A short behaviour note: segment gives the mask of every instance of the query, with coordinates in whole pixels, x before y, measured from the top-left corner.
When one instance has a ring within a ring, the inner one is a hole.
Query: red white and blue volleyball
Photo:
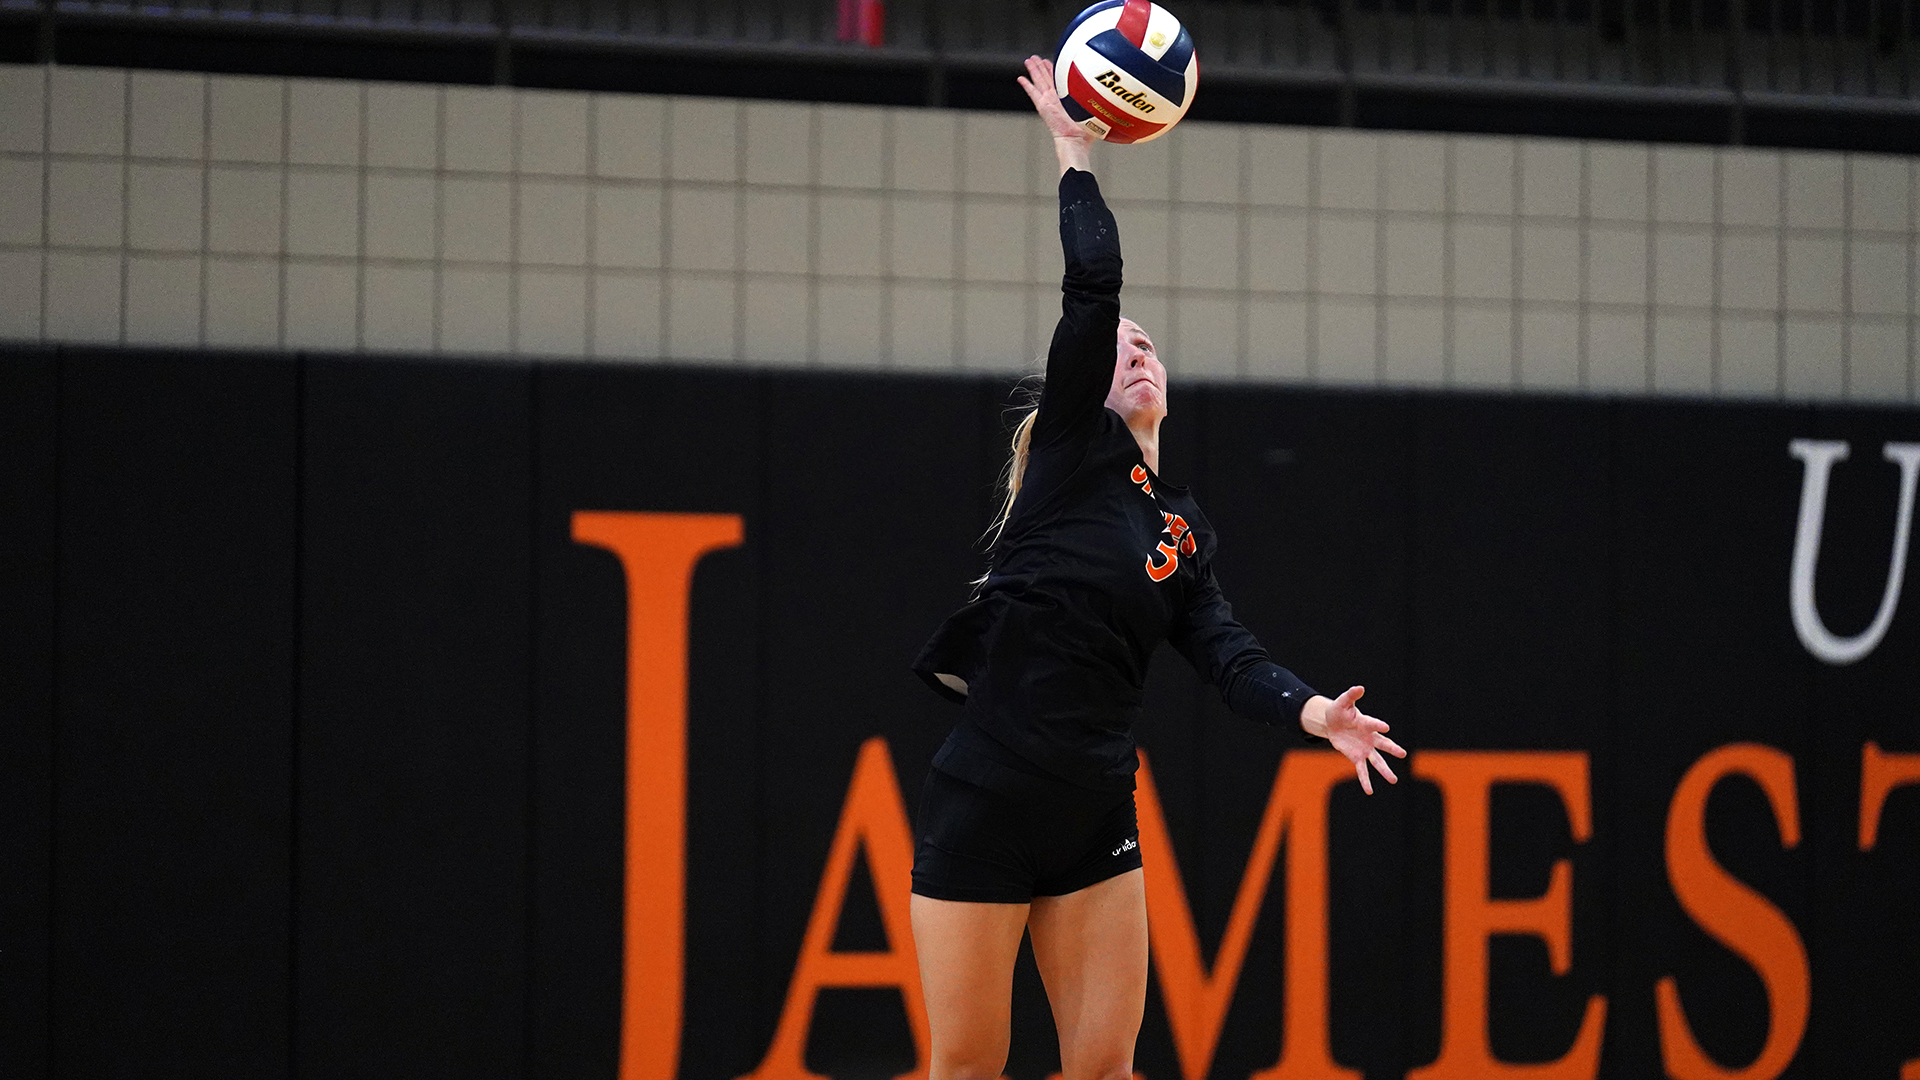
[[[1190,34],[1168,10],[1148,0],[1104,0],[1086,8],[1070,23],[1060,41],[1055,64],[1056,89],[1068,114],[1099,138],[1116,143],[1147,142],[1165,133],[1188,112],[1197,89],[1198,66]]]

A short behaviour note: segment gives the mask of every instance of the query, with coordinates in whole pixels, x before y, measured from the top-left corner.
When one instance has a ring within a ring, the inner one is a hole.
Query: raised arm
[[[1365,689],[1354,686],[1334,700],[1318,694],[1288,670],[1274,663],[1255,637],[1236,620],[1208,566],[1202,565],[1189,608],[1175,622],[1169,639],[1202,677],[1213,684],[1229,707],[1238,715],[1281,728],[1297,727],[1308,735],[1325,738],[1354,765],[1363,790],[1372,795],[1369,764],[1392,784],[1398,781],[1381,752],[1404,758],[1407,753],[1386,735],[1388,724],[1360,712],[1356,704]]]
[[[1059,168],[1060,231],[1065,264],[1062,287],[1062,314],[1049,349],[1046,377],[1034,433],[1035,445],[1072,433],[1098,417],[1112,382],[1122,269],[1117,228],[1089,168],[1092,135],[1069,118],[1057,97],[1052,63],[1035,55],[1026,61],[1027,75],[1018,79],[1051,134]]]

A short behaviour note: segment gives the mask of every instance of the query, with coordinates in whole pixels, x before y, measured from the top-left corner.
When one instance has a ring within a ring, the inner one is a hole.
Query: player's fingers
[[[1352,707],[1365,693],[1363,686],[1353,686],[1339,696],[1336,700],[1335,705],[1345,707]]]
[[[1361,725],[1368,730],[1379,733],[1389,731],[1390,727],[1387,723],[1369,715],[1361,714]]]
[[[1378,735],[1375,740],[1375,747],[1383,749],[1397,757],[1403,758],[1407,757],[1407,751],[1392,740]]]
[[[1377,749],[1369,753],[1368,759],[1376,770],[1390,783],[1397,783],[1397,777]]]
[[[1371,783],[1365,759],[1355,762],[1357,775],[1364,792],[1368,795],[1374,794]]]

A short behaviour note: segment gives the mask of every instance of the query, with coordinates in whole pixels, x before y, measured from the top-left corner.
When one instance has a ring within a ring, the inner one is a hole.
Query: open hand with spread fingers
[[[1323,737],[1354,765],[1361,787],[1370,796],[1373,792],[1369,771],[1369,765],[1390,783],[1397,783],[1397,777],[1384,759],[1382,752],[1404,759],[1408,753],[1387,736],[1388,724],[1359,710],[1357,703],[1365,691],[1363,686],[1353,686],[1335,699],[1313,697],[1302,711],[1302,727],[1311,734]]]
[[[1017,82],[1028,95],[1053,138],[1063,174],[1068,167],[1087,169],[1094,136],[1069,116],[1060,101],[1056,88],[1054,64],[1038,55],[1028,57],[1025,62],[1027,74],[1017,77]]]

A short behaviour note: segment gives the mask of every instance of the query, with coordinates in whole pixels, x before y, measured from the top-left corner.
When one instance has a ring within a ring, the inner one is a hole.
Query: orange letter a
[[[673,1080],[677,1072],[683,1007],[684,950],[688,605],[694,567],[705,553],[740,545],[744,528],[739,515],[581,511],[571,517],[574,541],[607,549],[618,557],[626,578],[628,615],[624,944],[619,1078],[623,1080]]]
[[[913,846],[903,801],[885,739],[874,736],[862,745],[804,937],[799,957],[775,1036],[762,1063],[743,1080],[827,1080],[805,1068],[804,1055],[819,990],[828,988],[895,987],[901,993],[919,1064],[896,1080],[925,1078],[930,1064],[930,1038],[909,915]],[[831,949],[851,875],[856,846],[864,847],[889,948],[878,952],[836,952]]]

